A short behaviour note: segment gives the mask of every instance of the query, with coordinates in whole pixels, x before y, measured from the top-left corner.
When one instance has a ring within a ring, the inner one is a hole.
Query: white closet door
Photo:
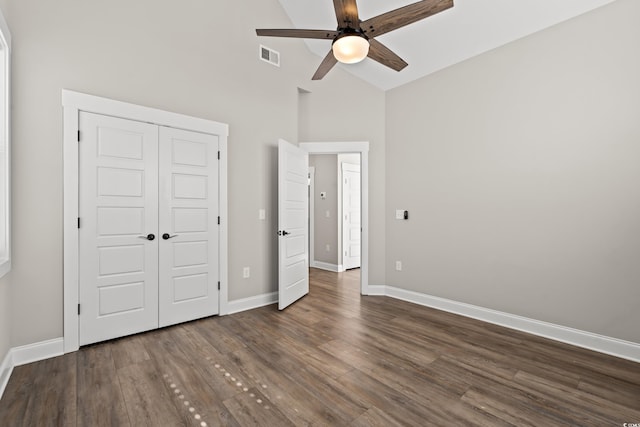
[[[345,269],[359,268],[361,264],[361,219],[360,172],[360,165],[342,164],[343,182],[342,194],[343,224],[342,230],[343,236],[343,265]]]
[[[79,344],[83,345],[156,328],[158,324],[158,239],[156,234],[158,227],[157,207],[158,203],[158,127],[153,125],[89,113],[81,113],[79,118],[81,137],[79,144],[80,174],[79,179],[80,211],[79,250],[80,280],[79,299],[80,303]]]
[[[160,244],[159,281],[159,327],[213,315],[218,313],[219,248],[218,203],[218,140],[217,136],[170,128],[160,127],[160,173],[159,238]]]

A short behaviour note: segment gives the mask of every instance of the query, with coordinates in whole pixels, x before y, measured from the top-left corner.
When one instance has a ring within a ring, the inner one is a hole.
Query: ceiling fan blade
[[[312,80],[319,80],[323,78],[334,66],[337,62],[337,60],[334,56],[332,51],[330,50],[327,56],[325,57],[315,73],[312,78]]]
[[[314,30],[296,29],[256,29],[257,36],[285,37],[319,39],[326,39],[333,40],[338,35],[337,31]]]
[[[370,45],[368,57],[396,71],[399,71],[405,68],[409,64],[406,62],[391,50],[381,43],[374,39],[369,39]]]
[[[369,38],[376,37],[391,31],[421,20],[450,8],[453,7],[453,0],[423,0],[394,10],[393,10],[362,22],[361,28]]]
[[[338,28],[348,28],[358,29],[360,21],[359,19],[357,5],[355,0],[334,0],[334,7],[336,15],[337,20]]]

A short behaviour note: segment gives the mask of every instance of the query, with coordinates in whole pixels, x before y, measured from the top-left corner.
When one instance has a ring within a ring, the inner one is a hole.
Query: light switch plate
[[[402,220],[404,219],[404,213],[405,211],[401,209],[398,209],[396,210],[395,219]]]

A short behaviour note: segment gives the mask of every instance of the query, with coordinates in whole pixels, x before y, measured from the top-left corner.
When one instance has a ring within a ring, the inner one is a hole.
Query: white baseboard
[[[453,313],[513,329],[599,352],[633,361],[640,362],[640,344],[609,337],[550,323],[523,317],[485,308],[442,298],[389,286],[386,286],[384,295],[394,298]]]
[[[386,294],[386,288],[388,288],[384,285],[369,285],[368,287],[368,291],[367,295],[374,296],[385,296]]]
[[[13,348],[12,351],[13,365],[18,366],[42,360],[53,357],[59,356],[64,354],[64,348],[63,337],[49,340]]]
[[[329,271],[336,272],[343,272],[344,270],[343,266],[319,261],[312,261],[311,263],[311,267]]]
[[[228,302],[228,314],[232,314],[265,306],[278,302],[278,292],[269,293],[255,296],[231,301]]]
[[[13,369],[12,356],[12,352],[10,348],[0,365],[0,399],[1,399],[10,377]]]
[[[8,352],[0,366],[0,399],[8,382],[14,367],[46,359],[58,356],[64,354],[63,337],[22,346],[11,348]]]

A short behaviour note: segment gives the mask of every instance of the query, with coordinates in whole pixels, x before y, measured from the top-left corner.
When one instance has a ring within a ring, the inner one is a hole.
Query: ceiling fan
[[[338,61],[348,64],[356,63],[368,57],[398,72],[409,64],[374,38],[386,33],[426,18],[449,8],[453,7],[453,0],[423,0],[382,14],[364,21],[359,20],[356,0],[333,0],[337,21],[337,30],[275,29],[257,29],[255,33],[259,36],[323,39],[332,40],[332,48],[322,62],[312,78],[314,80],[321,80]]]

